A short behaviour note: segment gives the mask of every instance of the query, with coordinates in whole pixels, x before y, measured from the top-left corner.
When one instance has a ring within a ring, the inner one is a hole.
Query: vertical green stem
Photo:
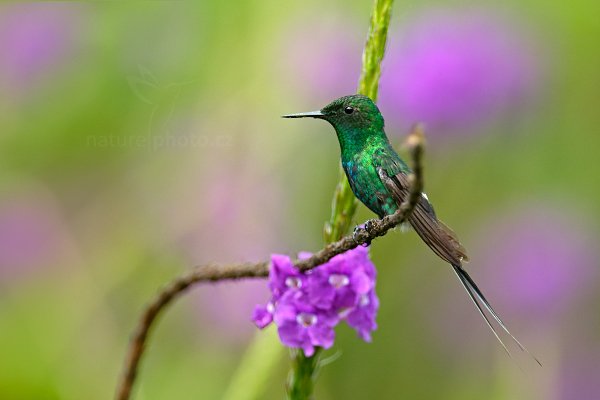
[[[358,93],[367,96],[376,102],[382,61],[385,53],[385,48],[393,0],[375,0],[371,17],[369,32],[363,53],[361,75],[358,86]],[[332,213],[330,219],[325,223],[324,232],[324,237],[326,244],[336,241],[349,232],[352,227],[353,219],[357,205],[357,200],[352,192],[344,172],[340,166],[340,178],[335,190],[332,202]],[[318,364],[320,349],[317,349],[313,357],[306,357],[301,350],[296,351],[293,357],[291,374],[288,386],[288,400],[307,400],[311,398],[314,385],[315,374]]]
[[[357,93],[370,97],[373,101],[377,100],[379,78],[381,73],[381,65],[385,52],[385,48],[393,0],[375,0],[367,40],[363,51],[361,76],[360,76]],[[326,222],[324,230],[324,238],[326,243],[330,243],[340,239],[350,230],[357,205],[357,200],[352,192],[345,174],[340,165],[340,177],[332,201],[332,213],[330,219]]]
[[[287,399],[289,400],[310,399],[312,395],[315,381],[315,374],[319,361],[321,350],[320,348],[316,348],[314,354],[310,357],[305,356],[301,349],[295,350],[292,353],[292,370],[291,370],[287,387]]]

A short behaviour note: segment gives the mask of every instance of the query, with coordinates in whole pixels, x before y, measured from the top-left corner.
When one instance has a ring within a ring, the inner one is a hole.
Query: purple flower
[[[377,327],[374,316],[379,308],[379,300],[373,291],[360,295],[358,305],[350,311],[347,317],[347,323],[356,330],[361,338],[367,342],[371,342],[371,331],[375,330]]]
[[[219,164],[218,159],[227,156],[226,149],[215,149],[211,154],[207,154],[200,164],[191,165],[189,170],[184,170],[181,176],[190,176],[199,184],[195,186],[183,185],[174,188],[161,213],[162,223],[167,226],[167,240],[175,241],[175,246],[180,248],[183,255],[188,259],[190,264],[199,264],[213,261],[217,259],[227,262],[235,262],[241,260],[259,260],[271,248],[282,245],[285,241],[285,235],[275,234],[282,231],[282,221],[284,198],[285,194],[269,174],[263,171],[256,165],[246,165],[251,163],[247,160],[239,160],[246,167],[242,168],[235,166],[225,167]],[[186,210],[199,205],[202,211],[191,217]],[[244,198],[243,202],[235,200]]]
[[[327,263],[303,274],[295,268],[291,259],[284,255],[272,255],[272,265],[269,278],[269,287],[272,293],[272,298],[266,306],[259,305],[255,308],[252,319],[257,326],[261,329],[273,322],[277,325],[280,338],[283,344],[290,347],[302,348],[307,356],[313,355],[315,346],[326,348],[332,347],[335,335],[333,328],[342,320],[346,320],[366,342],[371,340],[370,334],[376,327],[375,318],[379,304],[375,291],[376,270],[369,258],[368,247],[359,247],[333,258]],[[303,252],[300,258],[307,258],[308,254]]]
[[[561,400],[584,399],[592,399],[597,398],[600,391],[600,381],[597,376],[600,376],[600,348],[598,348],[597,341],[587,342],[584,338],[585,348],[569,349],[559,364],[558,388],[556,398]],[[580,339],[576,342],[579,344]]]
[[[165,227],[161,232],[164,241],[171,244],[189,264],[203,264],[217,260],[231,262],[259,260],[273,248],[283,246],[287,240],[282,225],[284,209],[284,193],[270,175],[262,170],[259,165],[242,159],[238,160],[245,168],[238,168],[237,164],[226,167],[217,161],[226,157],[228,149],[217,146],[197,163],[190,164],[188,169],[181,169],[181,176],[199,183],[195,185],[183,185],[184,179],[174,180],[183,183],[173,187],[156,217],[161,218],[157,223]],[[211,323],[213,338],[226,346],[242,344],[253,336],[253,327],[247,323],[247,318],[256,304],[264,300],[270,294],[263,282],[250,280],[234,284],[226,282],[208,286],[194,295],[198,305],[196,322],[201,326]],[[197,213],[188,213],[189,208],[199,209]]]
[[[202,331],[202,335],[209,335],[211,340],[220,345],[229,347],[242,345],[253,336],[253,329],[247,322],[247,317],[253,310],[255,305],[268,295],[264,283],[256,280],[244,280],[239,282],[221,282],[217,284],[207,286],[193,295],[197,307],[194,312],[198,318],[192,319]],[[265,324],[268,324],[268,313],[264,313]],[[210,332],[203,329],[208,325],[212,326]],[[257,321],[260,316],[256,315]]]
[[[51,193],[42,188],[23,189],[16,190],[13,195],[0,198],[0,281],[8,281],[12,278],[23,276],[38,270],[43,267],[64,264],[72,255],[73,250],[70,236],[59,206]]]
[[[73,50],[75,42],[77,25],[77,15],[82,7],[78,4],[55,4],[29,3],[28,4],[3,5],[0,12],[0,73],[6,76],[6,82],[17,89],[26,87],[38,78],[42,77],[63,61]]]
[[[252,319],[259,328],[262,329],[268,325],[273,321],[274,306],[272,302],[268,302],[266,306],[262,306],[258,305],[253,312]]]
[[[537,52],[528,45],[527,34],[508,18],[501,17],[498,12],[482,10],[464,10],[453,12],[436,10],[414,18],[407,32],[391,34],[390,47],[381,80],[380,105],[388,122],[401,124],[400,132],[416,122],[424,122],[431,137],[473,133],[495,121],[509,110],[517,110],[528,101],[537,85],[539,64],[536,60]]]
[[[291,262],[290,258],[284,255],[273,254],[271,258],[272,267],[271,268],[269,282],[269,288],[273,295],[273,301],[277,301],[285,293],[289,291],[298,291],[303,288],[307,277],[295,268]]]
[[[296,292],[288,291],[280,300],[275,309],[273,319],[278,327],[278,333],[283,344],[290,347],[302,348],[306,356],[311,356],[314,352],[314,347],[319,346],[327,349],[333,345],[335,334],[333,328],[339,321],[336,314],[328,310],[325,311],[307,303],[303,297]]]
[[[482,285],[489,288],[490,298],[499,300],[499,309],[510,309],[513,313],[532,318],[551,320],[571,310],[574,305],[590,288],[590,284],[598,274],[595,267],[598,253],[590,238],[595,237],[584,221],[583,217],[572,211],[573,206],[554,205],[540,201],[530,204],[520,204],[518,210],[510,211],[489,222],[482,229],[486,232],[481,235],[484,241],[474,247],[476,254],[471,258],[477,260],[486,273],[482,275]]]
[[[355,264],[357,260],[348,257],[343,253],[340,258],[335,258],[320,268],[315,269],[308,277],[307,287],[306,290],[308,295],[309,301],[317,307],[323,309],[328,309],[333,308],[339,310],[343,310],[354,307],[357,303],[360,296],[367,294],[373,287],[374,283],[372,279],[367,273],[364,268],[355,268]],[[359,252],[356,252],[355,257],[359,256]]]

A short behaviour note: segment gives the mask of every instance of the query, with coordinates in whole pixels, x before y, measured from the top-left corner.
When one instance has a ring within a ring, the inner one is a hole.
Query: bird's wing
[[[455,233],[448,227],[437,219],[435,212],[426,195],[423,194],[408,219],[409,222],[424,242],[440,257],[446,261],[454,265],[462,265],[462,262],[468,261],[466,250],[460,243]],[[393,197],[398,205],[403,203],[409,194],[409,185],[408,176],[405,172],[400,172],[390,176],[381,166],[378,170],[379,177],[388,191]]]

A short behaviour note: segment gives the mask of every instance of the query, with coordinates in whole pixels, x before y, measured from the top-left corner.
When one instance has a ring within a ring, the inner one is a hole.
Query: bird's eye
[[[344,108],[344,112],[347,114],[352,114],[354,112],[354,108],[350,106],[348,106]]]

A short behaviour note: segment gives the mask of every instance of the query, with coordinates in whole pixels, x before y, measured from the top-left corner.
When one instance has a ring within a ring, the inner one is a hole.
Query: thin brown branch
[[[123,372],[116,393],[116,400],[129,400],[136,379],[140,360],[145,350],[150,331],[158,316],[175,299],[196,283],[229,280],[237,280],[247,278],[263,278],[268,276],[269,270],[269,262],[261,262],[225,265],[217,265],[213,264],[196,267],[191,271],[177,278],[162,289],[144,310],[133,333],[127,352]],[[391,229],[406,220],[417,203],[421,194],[423,183],[421,162],[424,142],[420,127],[416,127],[406,141],[413,161],[413,173],[410,177],[410,185],[408,198],[395,213],[378,220],[374,220],[365,228],[359,228],[353,235],[349,235],[336,242],[330,244],[307,259],[298,261],[294,265],[304,272],[325,263],[335,256],[364,244],[369,243],[374,239],[384,235]]]
[[[151,328],[158,315],[176,298],[182,294],[195,283],[204,282],[212,282],[224,280],[234,280],[246,278],[264,277],[268,275],[270,265],[266,262],[252,264],[214,265],[208,265],[197,267],[191,271],[177,278],[162,289],[145,309],[132,336],[127,352],[122,378],[117,390],[116,399],[123,400],[130,398],[133,385],[137,376],[138,366],[145,349],[146,342]]]

